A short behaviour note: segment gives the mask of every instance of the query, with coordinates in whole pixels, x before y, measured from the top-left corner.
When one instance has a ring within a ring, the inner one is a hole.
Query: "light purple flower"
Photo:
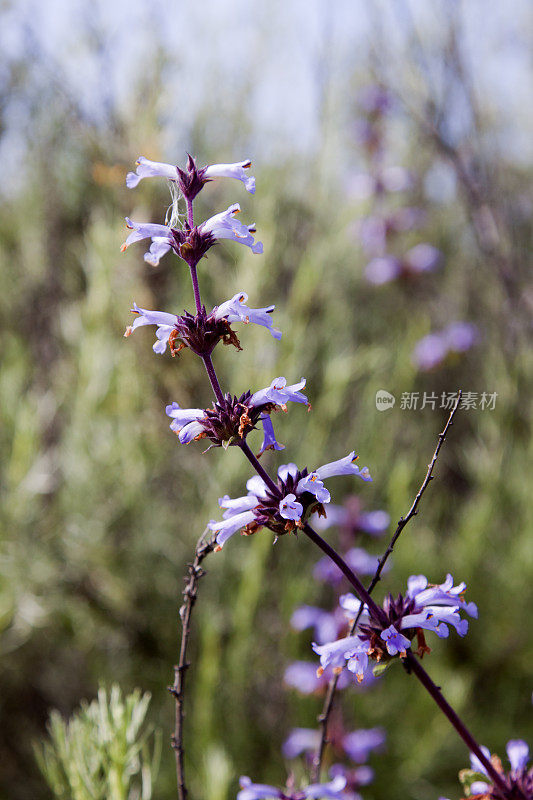
[[[152,266],[158,266],[160,258],[168,252],[174,243],[174,239],[171,228],[163,224],[147,223],[136,223],[126,217],[126,226],[134,231],[127,238],[121,247],[121,252],[123,252],[132,244],[147,238],[151,238],[152,242],[149,250],[144,256],[144,260]]]
[[[297,485],[297,489],[299,493],[309,492],[314,495],[319,503],[324,504],[329,503],[331,495],[329,491],[318,477],[316,473],[312,473],[300,479]]]
[[[370,575],[374,574],[379,561],[378,557],[368,553],[363,548],[355,547],[347,551],[344,558],[349,567],[358,574]],[[341,571],[329,558],[325,557],[316,562],[313,573],[315,579],[329,582],[335,585],[339,583],[343,580],[344,576]]]
[[[285,446],[277,442],[272,422],[269,414],[261,414],[260,418],[263,428],[264,436],[262,445],[258,454],[258,458],[265,451],[270,449],[277,450],[281,450],[285,449]]]
[[[283,743],[282,748],[282,753],[285,758],[293,759],[305,752],[310,752],[315,750],[320,740],[320,734],[317,729],[299,728],[294,728],[289,734]]]
[[[216,320],[225,319],[229,322],[243,321],[245,324],[252,323],[261,325],[269,329],[271,334],[274,338],[279,340],[281,337],[281,331],[273,327],[271,315],[275,308],[274,305],[262,308],[252,308],[246,305],[249,296],[244,292],[238,292],[229,300],[214,308],[212,314]]]
[[[214,178],[225,177],[234,178],[243,182],[246,189],[251,194],[255,194],[255,178],[245,171],[251,167],[251,160],[244,160],[246,161],[228,164],[216,164],[208,166],[203,173],[203,177],[210,180]]]
[[[365,277],[368,282],[376,286],[385,284],[397,278],[401,272],[401,263],[399,259],[393,256],[387,255],[374,257],[365,267]]]
[[[371,751],[382,748],[386,739],[386,735],[384,729],[380,727],[376,727],[368,729],[360,729],[352,732],[344,736],[342,743],[343,748],[347,755],[356,763],[362,763],[367,760]]]
[[[426,371],[432,369],[442,363],[447,354],[448,350],[446,343],[440,334],[436,333],[425,335],[416,345],[413,354],[413,362],[422,370]]]
[[[218,522],[213,520],[210,521],[207,526],[210,530],[217,534],[216,541],[218,546],[215,550],[220,550],[226,541],[239,530],[254,521],[255,516],[252,510],[233,515],[228,518]]]
[[[311,694],[325,688],[329,681],[333,676],[333,672],[331,667],[327,667],[320,675],[317,675],[316,664],[311,662],[297,661],[292,663],[286,668],[284,676],[284,681],[286,685],[306,695]],[[338,678],[337,688],[340,690],[347,687],[351,682],[351,678],[348,672],[343,671]],[[365,685],[368,678],[373,677],[372,673],[365,673]]]
[[[338,640],[321,645],[314,643],[312,645],[313,650],[320,658],[321,669],[331,665],[333,669],[345,667],[345,662],[361,654],[367,656],[369,649],[369,643],[364,641],[358,636],[349,636]]]
[[[152,311],[138,307],[135,302],[131,311],[138,315],[131,326],[127,326],[124,336],[128,337],[139,327],[149,325],[157,325],[156,337],[156,341],[153,346],[154,353],[162,354],[165,352],[169,337],[175,325],[177,319],[176,315],[164,312]]]
[[[251,493],[245,496],[233,499],[226,495],[219,499],[219,506],[225,510],[223,514],[223,519],[228,519],[238,514],[251,510],[257,506],[258,500],[256,496]]]
[[[390,523],[390,517],[388,513],[382,510],[373,510],[375,511],[363,512],[358,516],[357,527],[362,531],[370,535],[378,536],[384,534]]]
[[[182,409],[176,401],[171,404],[166,406],[166,413],[172,420],[170,427],[178,436],[181,443],[187,444],[195,438],[204,432],[204,426],[198,421],[205,416],[205,411],[201,409]]]
[[[281,406],[282,410],[287,410],[286,404],[289,402],[303,403],[308,405],[308,398],[299,390],[305,387],[306,381],[303,377],[300,382],[296,384],[287,386],[287,380],[283,377],[278,377],[271,382],[270,386],[256,392],[250,397],[249,406],[254,407],[270,403]]]
[[[152,161],[140,155],[136,162],[136,172],[128,172],[126,179],[126,184],[128,188],[135,188],[142,179],[148,177],[164,177],[171,180],[178,181],[178,174],[176,166],[160,162]]]
[[[477,343],[479,336],[476,326],[467,322],[453,322],[441,331],[429,334],[421,339],[415,347],[412,358],[414,363],[422,370],[429,370],[441,364],[450,353],[460,354],[465,352]]]
[[[453,322],[443,330],[442,335],[450,351],[457,353],[465,352],[473,346],[478,341],[478,330],[474,324],[466,322]]]
[[[248,492],[254,494],[257,498],[262,499],[266,499],[268,495],[267,487],[263,481],[258,475],[254,475],[247,481],[246,486]]]
[[[344,475],[354,475],[360,477],[365,481],[372,481],[367,467],[361,469],[353,463],[358,457],[354,450],[345,457],[336,461],[328,463],[317,469],[315,473],[321,481],[330,477]]]
[[[415,610],[419,610],[429,606],[451,606],[464,611],[472,617],[477,619],[478,611],[476,604],[472,602],[467,603],[462,596],[466,590],[466,583],[462,582],[455,586],[453,582],[453,576],[448,573],[445,580],[441,585],[430,585],[424,575],[412,576],[408,579],[408,585],[407,596],[415,600]]]
[[[228,239],[249,246],[254,254],[261,254],[263,251],[263,244],[255,241],[252,235],[256,230],[255,225],[245,226],[233,217],[240,212],[240,207],[238,203],[232,205],[225,211],[215,215],[198,226],[198,230],[203,234],[208,233],[212,234],[217,240],[224,239]]]
[[[269,800],[269,798],[283,798],[283,800],[317,800],[333,798],[342,800],[343,797],[342,792],[346,785],[346,777],[338,775],[331,782],[319,784],[312,784],[299,790],[281,790],[269,785],[259,784],[254,784],[249,777],[243,775],[240,779],[241,790],[237,796],[237,800]]]
[[[279,504],[279,510],[280,514],[283,518],[288,520],[299,521],[303,513],[303,506],[296,500],[296,496],[292,493],[290,493],[281,500]]]
[[[410,648],[410,642],[403,634],[399,633],[393,625],[392,625],[382,631],[380,635],[382,639],[386,644],[389,655],[393,656],[397,654],[404,655],[407,648]]]
[[[526,769],[529,759],[529,748],[526,742],[522,740],[509,740],[506,746],[507,755],[513,772],[520,772]]]
[[[317,607],[306,605],[302,605],[295,609],[292,615],[290,622],[292,628],[298,631],[304,630],[308,628],[313,628],[315,637],[319,646],[337,637],[340,628],[346,627],[346,620],[337,613],[331,613]]]
[[[439,267],[442,261],[442,253],[435,247],[427,243],[421,243],[408,250],[403,259],[403,265],[405,270],[410,273],[420,273],[433,271]]]
[[[362,605],[360,600],[352,593],[347,593],[339,596],[339,606],[347,620],[354,620],[359,613]],[[360,618],[361,622],[365,623],[369,621],[369,616],[367,606],[363,604],[363,610],[361,613]]]
[[[332,526],[338,526],[354,532],[359,531],[375,536],[382,535],[390,524],[390,517],[385,511],[379,510],[367,512],[360,512],[360,500],[354,496],[350,496],[342,507],[331,503],[327,507],[325,517],[316,515],[313,522],[314,526],[321,531],[326,530]]]

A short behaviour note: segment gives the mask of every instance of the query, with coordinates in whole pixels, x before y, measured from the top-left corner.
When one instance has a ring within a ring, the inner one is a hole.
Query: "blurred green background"
[[[153,355],[151,329],[122,338],[133,299],[143,307],[179,312],[194,302],[183,263],[168,255],[156,271],[143,262],[141,245],[120,254],[125,217],[161,222],[170,199],[163,181],[145,181],[132,193],[123,180],[138,155],[179,164],[190,150],[202,164],[253,158],[258,190],[253,198],[231,180],[209,185],[197,202],[198,220],[240,201],[244,219],[256,222],[266,253],[260,258],[229,242],[215,247],[199,270],[204,299],[209,306],[245,289],[253,306],[276,303],[275,322],[285,334],[278,345],[264,329],[239,328],[243,352],[220,346],[213,356],[224,386],[235,392],[266,386],[274,376],[307,377],[312,413],[296,408],[276,417],[276,431],[287,450],[263,458],[270,470],[289,460],[313,467],[356,449],[375,482],[355,487],[366,509],[384,508],[396,519],[408,509],[448,413],[441,409],[401,410],[402,392],[498,392],[495,409],[460,411],[420,512],[399,541],[392,570],[377,592],[400,591],[413,572],[440,583],[447,571],[467,582],[480,613],[464,641],[455,636],[436,644],[427,668],[482,742],[502,754],[508,738],[531,738],[531,636],[533,543],[531,515],[531,285],[527,283],[533,201],[528,191],[532,170],[530,87],[531,6],[527,2],[483,3],[358,2],[220,3],[62,3],[55,0],[42,8],[34,1],[0,5],[0,137],[2,214],[0,219],[1,329],[0,796],[3,800],[40,800],[50,796],[31,753],[53,707],[68,716],[83,698],[95,698],[99,682],[153,693],[148,717],[165,735],[155,797],[165,800],[176,796],[173,755],[167,743],[173,724],[173,702],[167,691],[180,643],[177,612],[186,564],[222,493],[241,494],[250,470],[239,452],[178,446],[163,412],[166,402],[203,406],[211,402],[206,375],[188,350],[177,359]],[[309,637],[291,632],[288,622],[297,603],[332,605],[334,595],[310,577],[317,556],[308,541],[286,537],[273,548],[270,532],[236,538],[208,562],[195,615],[187,705],[187,763],[193,797],[217,800],[234,797],[239,774],[281,786],[287,774],[279,746],[292,726],[313,726],[322,699],[300,697],[282,686],[283,671],[292,658],[310,659]],[[460,794],[455,774],[468,762],[464,746],[421,688],[399,670],[391,670],[374,690],[345,692],[342,699],[348,727],[386,726],[387,752],[373,760],[377,781],[363,791],[367,800],[395,796],[424,800]],[[414,204],[426,210],[424,227],[395,239],[397,254],[425,240],[444,253],[440,271],[375,287],[363,278],[367,258],[356,235],[358,221],[373,208],[352,189],[357,175],[369,169],[356,131],[363,117],[359,92],[378,81],[395,99],[385,123],[386,164],[404,166],[413,173],[413,188],[386,200],[390,208]],[[456,319],[473,321],[481,334],[475,348],[429,372],[418,371],[410,357],[418,339]],[[377,411],[374,394],[382,388],[397,396],[393,410]],[[337,503],[354,487],[349,478],[330,484]]]

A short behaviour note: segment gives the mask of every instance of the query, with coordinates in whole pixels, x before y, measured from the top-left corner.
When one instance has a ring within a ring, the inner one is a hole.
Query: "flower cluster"
[[[402,254],[401,235],[414,231],[422,225],[426,216],[422,208],[411,205],[394,207],[386,199],[392,194],[403,193],[412,188],[413,176],[400,166],[393,167],[384,165],[387,118],[393,106],[392,98],[381,86],[368,86],[362,93],[360,99],[361,114],[357,130],[359,142],[366,155],[369,170],[368,174],[358,176],[356,183],[356,194],[361,198],[373,198],[373,208],[370,214],[359,221],[357,231],[362,248],[370,260],[366,265],[364,274],[368,282],[375,285],[382,285],[397,279],[409,280],[439,268],[442,263],[442,253],[428,242],[420,242]]]
[[[417,343],[412,356],[413,362],[418,368],[424,371],[428,371],[438,366],[448,357],[459,355],[469,350],[479,339],[478,330],[474,324],[467,322],[453,322],[441,330],[427,335]]]
[[[344,792],[346,785],[346,778],[340,775],[335,777],[328,783],[312,784],[302,789],[296,789],[292,786],[288,786],[283,790],[269,785],[252,783],[251,779],[245,775],[240,778],[241,789],[237,796],[237,800],[269,800],[269,798],[279,798],[279,800],[325,800],[330,798],[344,800],[349,800]]]
[[[332,778],[340,776],[344,778],[346,782],[345,792],[342,796],[351,800],[359,798],[358,790],[362,787],[370,784],[374,778],[374,770],[366,763],[373,751],[378,752],[382,750],[386,739],[385,731],[379,727],[367,729],[360,729],[347,733],[339,720],[333,720],[328,729],[328,742],[333,751],[335,758],[347,758],[353,763],[349,767],[336,762],[329,771]],[[320,742],[320,732],[316,729],[294,728],[284,742],[282,748],[282,752],[285,758],[292,760],[304,754],[310,762]]]
[[[313,649],[320,657],[321,670],[330,666],[340,670],[346,667],[355,674],[357,680],[362,680],[370,658],[375,661],[388,660],[397,655],[404,658],[414,637],[417,636],[418,652],[420,656],[429,651],[424,639],[424,630],[429,630],[441,638],[449,637],[449,626],[453,627],[461,637],[468,631],[468,621],[460,616],[460,611],[477,618],[477,606],[473,603],[467,603],[463,597],[466,587],[464,582],[454,586],[452,576],[448,574],[444,583],[432,586],[423,575],[409,577],[406,595],[399,595],[395,600],[389,593],[382,607],[389,625],[381,624],[363,610],[356,634],[324,644],[313,644]],[[359,612],[360,602],[351,593],[340,598],[340,606],[355,616]]]
[[[357,456],[352,452],[345,457],[322,466],[310,473],[306,468],[300,471],[295,463],[280,466],[277,475],[277,490],[275,494],[258,475],[247,481],[248,495],[233,499],[225,496],[219,500],[220,507],[225,509],[222,522],[211,521],[208,526],[217,536],[217,544],[220,548],[233,534],[242,529],[245,536],[254,533],[261,527],[265,527],[280,535],[294,531],[303,525],[313,511],[322,511],[324,505],[330,502],[330,494],[323,481],[330,477],[342,475],[354,475],[365,481],[372,480],[367,467],[360,469],[355,463]]]
[[[216,401],[211,409],[182,409],[176,401],[166,407],[166,413],[172,420],[170,427],[178,436],[181,443],[187,444],[194,439],[209,438],[214,446],[226,446],[237,444],[245,439],[247,434],[261,421],[265,431],[265,438],[261,451],[271,448],[280,449],[281,445],[276,442],[269,415],[276,410],[287,410],[287,403],[292,402],[308,404],[307,398],[300,390],[306,386],[304,377],[298,384],[287,386],[285,377],[280,377],[273,380],[270,386],[253,393],[247,391],[239,397],[226,394],[221,401]]]
[[[241,349],[239,340],[229,324],[236,322],[253,323],[267,328],[275,339],[281,339],[281,332],[273,326],[271,315],[274,310],[274,305],[261,308],[252,308],[247,305],[248,295],[244,292],[239,292],[207,314],[205,306],[194,316],[185,311],[182,316],[140,308],[134,303],[132,310],[137,316],[132,325],[127,327],[124,336],[129,337],[139,326],[156,325],[156,341],[153,347],[154,352],[161,354],[165,353],[168,344],[172,356],[187,347],[198,356],[210,355],[218,342],[222,340],[224,344],[233,344],[237,349]]]
[[[506,798],[518,798],[528,800],[533,796],[533,767],[527,768],[530,756],[528,744],[522,740],[511,740],[507,742],[506,750],[511,769],[505,773],[501,760],[495,755],[491,755],[487,747],[481,747],[482,752],[490,761],[496,772],[502,776],[509,789],[508,794],[503,795],[500,788],[495,786],[486,769],[477,757],[471,754],[470,759],[471,769],[461,770],[460,779],[468,798],[479,800],[506,800]]]

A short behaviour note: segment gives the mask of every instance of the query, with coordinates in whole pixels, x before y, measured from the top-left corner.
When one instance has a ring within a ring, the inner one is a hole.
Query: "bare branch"
[[[175,721],[175,729],[172,738],[172,746],[175,752],[178,792],[178,800],[187,800],[188,793],[185,782],[184,769],[184,747],[183,743],[184,713],[184,692],[186,672],[191,663],[187,660],[187,649],[190,636],[192,611],[197,598],[199,580],[206,574],[201,565],[206,556],[214,550],[216,536],[206,542],[205,538],[210,530],[206,529],[196,545],[194,562],[188,564],[188,568],[183,596],[184,601],[179,611],[179,615],[181,622],[181,640],[178,664],[174,667],[175,675],[174,684],[168,688],[175,699],[176,706]]]

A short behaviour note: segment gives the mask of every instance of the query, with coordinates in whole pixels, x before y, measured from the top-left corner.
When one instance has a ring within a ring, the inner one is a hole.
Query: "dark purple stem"
[[[275,483],[260,463],[256,456],[253,453],[247,444],[244,440],[238,445],[244,454],[248,459],[256,471],[274,495],[279,495],[279,490]]]
[[[470,750],[482,764],[494,783],[503,793],[504,798],[509,793],[509,786],[501,774],[497,772],[489,760],[483,753],[475,739],[454,710],[443,696],[439,687],[435,684],[422,666],[412,653],[408,653],[405,660],[409,670],[414,673],[442,711]]]
[[[213,390],[217,400],[220,402],[223,402],[224,396],[210,355],[205,355],[201,357],[205,367]]]
[[[342,558],[310,525],[306,523],[303,528],[305,534],[326,553],[339,568],[350,582],[362,603],[366,604],[371,616],[381,625],[388,627],[389,621],[384,611],[375,602],[359,579]]]
[[[197,272],[197,263],[188,263],[190,271],[197,313],[200,314],[202,308]],[[187,209],[187,219],[190,229],[192,230],[194,226],[193,200],[186,199]]]
[[[197,269],[196,264],[193,265],[189,264],[190,271],[192,282],[197,313],[200,314],[202,306],[201,305],[201,300],[199,286],[198,282]]]

